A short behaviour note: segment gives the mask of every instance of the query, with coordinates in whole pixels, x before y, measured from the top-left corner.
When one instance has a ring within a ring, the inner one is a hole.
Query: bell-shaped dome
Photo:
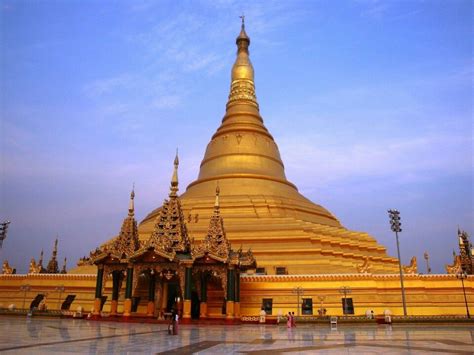
[[[189,185],[185,193],[180,197],[190,235],[198,240],[206,237],[210,219],[213,214],[215,202],[214,192],[218,183],[220,190],[220,210],[225,221],[227,238],[234,245],[241,245],[245,248],[250,247],[256,256],[258,265],[264,267],[287,266],[290,273],[356,272],[358,265],[368,258],[374,261],[373,272],[397,272],[397,260],[386,255],[386,249],[365,233],[349,231],[341,225],[337,218],[326,209],[312,202],[299,193],[295,185],[287,180],[277,144],[265,126],[260,113],[255,91],[254,70],[249,57],[250,40],[243,24],[237,40],[237,58],[232,68],[230,90],[225,114],[220,125],[208,144],[200,168],[198,178]],[[153,230],[153,221],[159,214],[159,209],[155,209],[140,223],[140,235],[146,238]]]

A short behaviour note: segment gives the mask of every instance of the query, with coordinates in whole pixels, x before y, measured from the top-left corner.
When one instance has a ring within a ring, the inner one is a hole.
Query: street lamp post
[[[27,292],[30,291],[31,287],[29,284],[25,284],[20,286],[20,290],[24,292],[23,304],[22,309],[25,309],[26,295]]]
[[[469,307],[468,306],[467,300],[464,283],[464,279],[468,278],[467,277],[467,273],[464,271],[459,271],[456,275],[457,278],[461,280],[465,303],[467,318],[470,319]]]
[[[55,288],[55,291],[59,292],[58,303],[58,310],[62,310],[60,308],[61,296],[63,291],[64,293],[65,288],[64,285],[60,285]]]
[[[293,289],[293,293],[297,295],[297,315],[300,316],[300,296],[304,294],[304,289],[302,287],[298,286]]]
[[[9,223],[10,225],[10,221],[6,221],[2,223],[0,223],[0,249],[1,249],[3,245],[3,241],[6,239]]]
[[[326,297],[324,296],[318,296],[318,298],[320,302],[320,312],[319,312],[321,317],[325,316],[324,315],[324,312],[323,303]]]
[[[403,306],[404,316],[407,316],[406,301],[405,296],[405,292],[403,276],[400,253],[398,234],[402,231],[401,226],[400,218],[400,214],[398,210],[388,210],[389,215],[390,219],[391,229],[395,233],[396,237],[397,249],[399,265],[400,278],[402,294],[402,298]]]
[[[427,274],[430,274],[431,272],[431,268],[429,262],[429,256],[428,252],[425,251],[424,254],[424,259],[426,260],[427,270]]]
[[[346,315],[347,313],[347,302],[346,297],[347,299],[347,294],[349,294],[353,291],[347,286],[342,286],[339,290],[340,293],[344,295],[343,300],[343,314]]]

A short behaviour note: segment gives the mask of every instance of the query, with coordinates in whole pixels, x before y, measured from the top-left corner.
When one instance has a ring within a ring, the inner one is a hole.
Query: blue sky
[[[395,239],[388,226],[387,208],[400,209],[403,231],[400,238],[403,263],[417,255],[420,272],[426,272],[422,252],[428,251],[434,272],[444,272],[444,264],[452,262],[452,250],[457,248],[456,230],[458,226],[473,234],[473,180],[472,1],[196,1],[1,1],[0,17],[1,35],[0,218],[13,221],[0,256],[22,272],[27,271],[28,261],[44,248],[47,261],[56,235],[60,236],[59,257],[68,256],[68,267],[100,243],[117,234],[126,214],[130,188],[135,181],[137,218],[141,219],[166,198],[176,146],[180,151],[180,190],[196,178],[206,145],[224,115],[241,13],[245,13],[252,60],[255,69],[257,96],[264,121],[279,146],[287,176],[306,197],[328,208],[350,229],[369,232],[395,256]]]

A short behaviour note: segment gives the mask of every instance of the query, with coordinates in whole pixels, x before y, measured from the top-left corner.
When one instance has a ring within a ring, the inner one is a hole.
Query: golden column
[[[226,319],[234,319],[235,291],[235,270],[233,266],[230,266],[227,272],[227,293],[226,314]]]
[[[234,310],[234,314],[236,319],[240,319],[241,314],[240,313],[240,272],[238,271],[236,271],[235,276],[235,283],[234,281],[235,289],[235,295]]]
[[[127,269],[126,282],[126,289],[125,294],[124,309],[123,316],[127,317],[131,315],[132,303],[132,299],[133,275],[133,265],[128,265]]]
[[[191,317],[191,296],[192,290],[191,292],[192,272],[192,265],[186,265],[185,268],[185,287],[184,294],[183,315],[183,319],[190,319]]]
[[[112,297],[110,315],[117,315],[118,304],[119,292],[120,283],[120,279],[122,276],[122,271],[113,271],[112,275],[113,283]]]
[[[98,271],[96,283],[96,288],[93,313],[94,316],[100,316],[102,297],[103,280],[104,270],[104,265],[98,265]]]
[[[161,308],[161,312],[160,317],[164,317],[164,313],[167,311],[168,293],[168,282],[163,281],[162,291],[162,295],[161,299],[162,301]]]
[[[207,312],[207,275],[204,271],[201,275],[201,283],[200,312],[200,318],[206,318],[208,317]]]
[[[152,317],[154,316],[155,306],[155,294],[156,280],[154,270],[151,270],[148,276],[149,276],[149,283],[147,311],[147,315],[148,317]]]

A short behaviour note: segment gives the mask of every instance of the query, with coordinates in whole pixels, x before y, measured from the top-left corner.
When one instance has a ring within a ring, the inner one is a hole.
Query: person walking
[[[178,333],[178,318],[179,320],[178,312],[174,309],[173,308],[171,317],[172,329],[172,335],[177,335]]]
[[[288,312],[287,319],[288,317],[287,322],[287,327],[290,328],[292,327],[292,317],[291,312]]]
[[[281,308],[279,311],[278,309],[277,318],[277,325],[279,325],[281,321],[283,314]]]
[[[291,321],[291,327],[296,327],[296,323],[295,319],[294,312],[292,312]]]
[[[174,323],[175,315],[174,309],[172,309],[171,314],[169,319],[168,328],[168,334],[171,335],[173,334]]]
[[[264,309],[262,308],[260,312],[259,323],[262,324],[266,323],[266,313]]]

